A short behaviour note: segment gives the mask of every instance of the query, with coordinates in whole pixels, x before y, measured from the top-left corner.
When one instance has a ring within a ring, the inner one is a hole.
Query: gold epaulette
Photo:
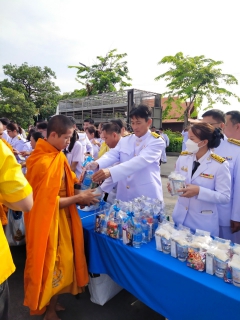
[[[183,151],[179,154],[181,155],[185,155],[183,156],[190,155],[192,154],[187,151]]]
[[[226,160],[224,158],[216,154],[211,154],[211,158],[220,163],[222,163]]]
[[[231,138],[230,137],[227,141],[233,144],[240,146],[240,140],[235,139]]]
[[[21,140],[21,138],[22,137],[18,136],[18,140]]]
[[[159,138],[161,136],[155,132],[151,132],[151,135],[155,138]]]
[[[131,133],[128,133],[124,134],[125,135],[121,137],[124,137],[131,136],[133,134]]]

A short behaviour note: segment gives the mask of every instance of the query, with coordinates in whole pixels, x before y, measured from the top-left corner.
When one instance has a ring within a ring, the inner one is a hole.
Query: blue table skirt
[[[79,211],[83,224],[87,259],[89,272],[94,273],[101,273],[108,274],[113,280],[151,308],[171,320],[240,320],[240,289],[232,285],[225,283],[222,279],[209,275],[204,272],[199,272],[186,266],[186,263],[178,260],[170,256],[156,250],[155,239],[138,249],[124,245],[121,241],[94,232],[94,217],[93,212],[87,212]]]

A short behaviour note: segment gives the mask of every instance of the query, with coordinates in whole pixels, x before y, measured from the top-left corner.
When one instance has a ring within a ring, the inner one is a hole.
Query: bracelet
[[[74,189],[79,190],[81,189],[81,185],[77,184],[74,184]]]

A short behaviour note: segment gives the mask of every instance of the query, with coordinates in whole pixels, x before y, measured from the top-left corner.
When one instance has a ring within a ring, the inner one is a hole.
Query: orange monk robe
[[[0,203],[0,223],[1,221],[2,225],[6,225],[8,224],[8,220],[7,216],[8,208],[4,205]]]
[[[59,191],[61,186],[62,178],[65,171],[65,176],[68,196],[74,195],[74,190],[73,183],[75,182],[70,168],[67,159],[64,154],[56,149],[45,140],[39,139],[35,149],[27,160],[27,172],[26,177],[33,189],[34,204],[32,210],[25,214],[26,240],[27,257],[24,275],[24,285],[25,293],[24,304],[30,308],[32,314],[42,314],[53,295],[64,292],[64,287],[68,287],[75,276],[78,287],[84,287],[88,282],[88,272],[84,253],[83,232],[81,222],[75,204],[68,207],[72,224],[71,237],[70,241],[71,247],[59,253],[60,242],[69,236],[69,231],[65,233],[66,237],[61,233],[60,228],[66,229],[67,222],[64,213],[64,209],[59,209]],[[57,262],[63,262],[66,260],[65,266],[61,266],[57,271],[57,276],[55,268]],[[74,261],[74,266],[75,272],[72,272],[72,266]],[[72,264],[71,261],[71,251],[72,253]]]

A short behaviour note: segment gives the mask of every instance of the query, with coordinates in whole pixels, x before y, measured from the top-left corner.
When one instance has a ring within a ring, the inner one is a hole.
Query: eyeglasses
[[[7,133],[12,132],[12,130],[7,130]]]

